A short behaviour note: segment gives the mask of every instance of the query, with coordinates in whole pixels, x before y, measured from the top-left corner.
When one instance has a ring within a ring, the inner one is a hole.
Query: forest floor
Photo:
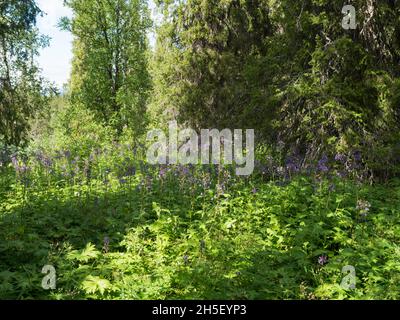
[[[230,175],[229,170],[211,170],[176,168],[153,170],[146,168],[131,170],[131,174],[121,178],[108,171],[86,179],[70,176],[57,176],[54,169],[27,169],[17,175],[11,166],[1,170],[0,177],[0,299],[281,299],[400,299],[400,181],[371,185],[338,178],[317,176],[313,177],[298,176],[274,181],[258,176],[240,179]],[[54,266],[56,274],[55,290],[45,290],[42,285],[48,283],[41,271],[45,265]]]

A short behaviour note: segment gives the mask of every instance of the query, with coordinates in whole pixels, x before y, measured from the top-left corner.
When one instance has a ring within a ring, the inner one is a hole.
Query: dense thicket
[[[38,48],[45,44],[46,39],[40,36],[35,26],[36,18],[41,12],[33,0],[20,1],[18,0],[2,0],[0,3],[0,141],[8,145],[12,144],[17,145],[26,140],[29,127],[29,120],[43,108],[45,104],[45,95],[43,82],[38,73],[38,69],[34,59],[37,54]]]
[[[153,69],[155,88],[152,110],[157,116],[164,110],[165,119],[176,117],[196,127],[255,127],[262,141],[270,143],[284,142],[287,152],[300,154],[308,159],[315,159],[325,152],[336,152],[351,153],[357,150],[369,150],[373,148],[378,152],[368,154],[365,158],[370,167],[392,166],[398,159],[399,75],[400,3],[396,1],[349,1],[356,9],[357,30],[346,30],[341,26],[343,1],[313,0],[284,0],[280,1],[260,0],[227,0],[221,1],[189,0],[185,1],[157,1],[165,17],[159,31],[158,44]]]

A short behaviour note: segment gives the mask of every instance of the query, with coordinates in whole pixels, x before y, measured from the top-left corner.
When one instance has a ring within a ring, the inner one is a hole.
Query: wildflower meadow
[[[400,1],[277,0],[0,0],[0,300],[400,300]],[[246,312],[246,303],[222,306],[224,311]],[[176,311],[158,303],[154,313]],[[330,311],[310,311],[323,317]],[[128,314],[138,316],[133,307]]]

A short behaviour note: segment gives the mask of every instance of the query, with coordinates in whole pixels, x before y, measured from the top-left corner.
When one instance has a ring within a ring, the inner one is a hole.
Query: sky
[[[70,32],[61,31],[57,28],[57,24],[60,18],[66,16],[71,17],[72,13],[70,9],[63,6],[63,0],[36,0],[39,6],[46,14],[38,19],[38,26],[40,33],[50,37],[50,46],[47,47],[41,50],[38,60],[39,65],[42,70],[42,75],[51,82],[53,82],[61,89],[63,84],[67,83],[71,72],[72,50],[72,42],[73,38]],[[150,10],[154,11],[154,4],[152,0],[150,0],[149,3]],[[154,36],[150,35],[150,43],[154,46]]]
[[[69,32],[61,31],[57,28],[57,24],[60,18],[64,16],[72,16],[71,10],[63,6],[63,0],[38,0],[37,2],[39,6],[46,14],[38,19],[38,26],[41,33],[50,37],[50,46],[45,48],[40,51],[40,55],[38,59],[38,63],[42,70],[42,74],[45,78],[54,83],[60,88],[68,81],[71,69],[72,51],[72,36]]]

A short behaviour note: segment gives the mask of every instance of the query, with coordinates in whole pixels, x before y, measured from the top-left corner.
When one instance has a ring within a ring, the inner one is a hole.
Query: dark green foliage
[[[26,141],[31,119],[40,113],[46,105],[46,101],[47,89],[38,73],[38,69],[34,61],[37,54],[37,49],[46,44],[46,39],[40,36],[35,28],[36,18],[41,12],[34,1],[5,0],[0,3],[0,141],[4,141],[7,145],[17,145]]]
[[[160,29],[154,69],[155,91],[152,108],[160,111],[169,111],[165,118],[177,117],[197,128],[251,127],[256,129],[260,142],[274,145],[278,141],[285,142],[286,153],[299,153],[308,159],[317,159],[323,153],[350,152],[361,150],[368,154],[370,149],[397,148],[393,142],[398,140],[399,124],[397,118],[399,106],[394,89],[398,83],[399,71],[400,3],[391,1],[353,1],[357,14],[357,30],[345,30],[341,26],[343,1],[286,0],[282,1],[209,1],[194,0],[183,2],[175,1],[161,2],[160,7],[164,9],[165,20]],[[370,159],[365,159],[367,165],[378,175],[382,175],[372,154]],[[386,152],[387,161],[393,164],[399,163],[396,153]]]
[[[175,9],[166,6],[168,13],[174,18],[167,20],[160,33],[156,56],[155,85],[155,98],[153,102],[156,111],[171,112],[177,109],[180,118],[197,128],[212,127],[216,128],[254,126],[253,122],[266,122],[269,114],[259,118],[253,117],[255,112],[261,112],[258,103],[267,97],[265,93],[258,90],[259,60],[260,55],[265,53],[264,39],[272,32],[267,1],[211,1],[195,0],[180,5]],[[158,95],[158,90],[162,90],[162,94]]]

